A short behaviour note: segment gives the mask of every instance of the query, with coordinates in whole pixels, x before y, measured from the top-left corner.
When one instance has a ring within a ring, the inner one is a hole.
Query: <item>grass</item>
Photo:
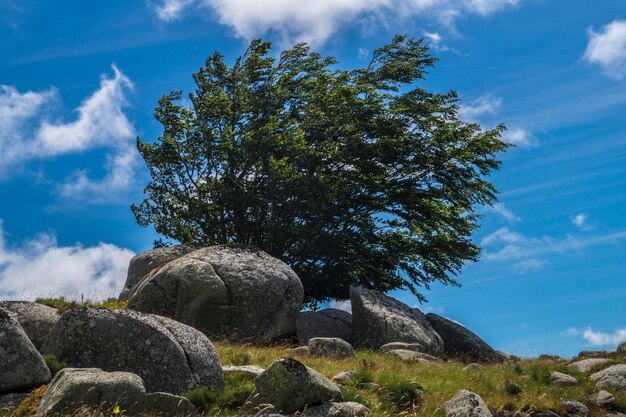
[[[47,354],[42,356],[53,377],[62,369],[68,366],[66,363],[59,360],[58,359],[55,355],[51,354]]]
[[[127,308],[128,301],[123,301],[116,298],[110,298],[104,301],[99,302],[95,302],[88,299],[83,299],[82,296],[80,301],[76,300],[69,300],[64,297],[58,298],[37,298],[35,302],[58,309],[62,313],[68,310],[81,307],[102,308],[118,309],[119,308]]]

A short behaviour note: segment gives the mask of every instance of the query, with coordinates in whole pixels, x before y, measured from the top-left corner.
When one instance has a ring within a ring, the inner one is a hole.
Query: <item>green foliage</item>
[[[203,386],[198,387],[184,393],[183,395],[202,412],[208,415],[216,415],[222,413],[229,416],[234,411],[243,405],[245,401],[252,392],[254,388],[254,380],[248,373],[231,373],[225,375],[225,389],[222,393],[214,391],[210,391],[207,387]]]
[[[352,379],[351,384],[357,386],[361,384],[374,382],[373,372],[369,369],[364,368],[360,368],[355,371]]]
[[[523,389],[519,384],[508,381],[506,381],[505,384],[504,391],[509,395],[515,396],[521,394],[523,391]]]
[[[428,289],[431,282],[458,285],[454,278],[466,261],[477,261],[480,250],[471,240],[472,233],[479,227],[476,206],[495,203],[496,188],[484,178],[501,166],[496,155],[510,146],[500,139],[504,126],[489,130],[459,119],[456,93],[431,93],[417,85],[436,61],[422,41],[396,36],[391,43],[376,50],[368,67],[351,70],[335,69],[336,60],[311,51],[304,43],[282,52],[276,60],[269,41],[253,40],[244,54],[229,67],[217,51],[206,60],[206,65],[193,75],[197,89],[189,95],[189,105],[181,102],[182,92],[171,92],[160,99],[154,115],[163,127],[163,134],[150,143],[138,139],[137,146],[151,173],[144,201],[131,207],[140,226],[153,225],[158,233],[184,243],[254,245],[288,263],[300,277],[310,306],[329,298],[347,298],[349,285],[356,284],[385,291],[406,287],[423,300],[420,287]]]
[[[542,384],[548,384],[549,382],[551,372],[552,372],[550,364],[540,362],[535,364],[530,365],[527,370],[527,374],[531,377],[531,379]]]
[[[67,367],[67,365],[65,362],[58,360],[58,358],[53,354],[47,354],[42,356],[52,375],[53,376],[57,374],[60,370]]]
[[[81,295],[81,300],[69,300],[64,297],[54,298],[37,298],[35,302],[58,309],[61,313],[74,308],[85,307],[99,308],[122,309],[127,308],[128,301],[124,300],[119,300],[116,298],[110,298],[101,302],[97,302],[82,298]]]
[[[411,409],[420,404],[423,400],[424,392],[419,384],[412,382],[403,381],[387,385],[384,388],[383,400],[396,409]]]
[[[237,352],[232,354],[229,358],[232,364],[235,365],[239,366],[248,365],[251,363],[251,356],[249,353],[245,352]]]

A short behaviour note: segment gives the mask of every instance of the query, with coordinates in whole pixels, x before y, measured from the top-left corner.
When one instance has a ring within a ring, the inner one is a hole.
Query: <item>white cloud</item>
[[[626,328],[621,328],[616,330],[612,333],[607,333],[595,331],[591,328],[587,328],[583,333],[583,337],[590,345],[595,346],[616,346],[622,342],[626,341]]]
[[[518,127],[514,127],[509,129],[504,133],[503,138],[504,141],[517,146],[527,147],[533,145],[533,141],[531,136],[527,130]]]
[[[467,104],[461,104],[458,110],[458,114],[461,119],[468,121],[477,121],[482,116],[489,114],[493,114],[497,112],[501,106],[502,102],[501,98],[488,94],[478,98]]]
[[[223,25],[230,26],[238,37],[249,39],[270,32],[278,33],[284,42],[297,42],[304,41],[313,44],[322,44],[344,26],[352,22],[367,22],[371,25],[373,19],[384,25],[391,21],[406,20],[419,15],[432,17],[445,24],[450,24],[459,16],[467,13],[472,14],[487,15],[506,7],[518,5],[521,0],[329,0],[305,1],[295,0],[162,0],[155,5],[155,11],[160,19],[168,21],[178,18],[189,7],[203,7],[212,11]]]
[[[560,333],[561,336],[572,337],[578,336],[581,333],[575,328],[568,328]]]
[[[497,203],[492,206],[487,206],[486,209],[491,212],[493,212],[501,216],[509,222],[512,223],[520,220],[520,218],[506,208],[505,204],[501,203]]]
[[[103,179],[93,180],[88,177],[85,171],[77,171],[59,188],[63,196],[77,196],[91,198],[86,192],[116,191],[128,188],[134,176],[134,169],[138,162],[137,153],[134,147],[135,130],[122,109],[127,105],[126,91],[133,88],[133,84],[117,67],[113,66],[114,77],[110,78],[102,75],[99,88],[76,109],[77,116],[75,120],[67,123],[50,121],[46,119],[48,113],[55,109],[59,94],[55,89],[39,92],[20,93],[12,87],[0,85],[0,132],[0,176],[7,173],[24,163],[34,160],[49,159],[62,155],[73,154],[93,149],[105,148],[110,149],[106,164],[107,172]]]
[[[333,308],[345,311],[351,313],[352,313],[351,304],[350,300],[332,300],[329,304],[329,308]]]
[[[599,32],[595,32],[591,27],[588,31],[589,41],[584,55],[584,59],[591,63],[600,65],[607,75],[614,78],[622,78],[626,73],[626,21],[622,20],[616,20],[604,26]]]
[[[364,60],[367,59],[370,55],[370,50],[366,48],[359,48],[358,52],[358,56],[360,60]]]
[[[428,40],[431,48],[436,51],[447,51],[451,49],[447,45],[443,44],[443,36],[436,32],[429,32],[424,30],[423,33],[424,38]]]
[[[19,299],[32,300],[38,297],[53,297],[64,296],[75,299],[84,296],[95,301],[116,296],[124,285],[128,264],[134,252],[106,243],[100,243],[96,246],[88,247],[78,244],[70,246],[59,246],[54,235],[46,234],[39,235],[17,248],[9,248],[5,240],[1,220],[0,223],[0,299]]]
[[[584,213],[580,213],[575,215],[574,215],[571,220],[572,222],[578,229],[586,231],[593,230],[594,228],[595,227],[587,222],[588,216],[588,214]]]
[[[442,316],[445,315],[445,308],[441,306],[426,306],[422,308],[421,307],[421,311],[425,314],[432,313]],[[413,308],[419,308],[419,306],[413,306]]]

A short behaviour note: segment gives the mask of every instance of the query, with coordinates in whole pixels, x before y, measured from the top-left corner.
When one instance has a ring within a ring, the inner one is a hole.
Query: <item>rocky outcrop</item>
[[[144,312],[163,315],[197,328],[209,337],[261,343],[295,334],[295,320],[303,300],[303,287],[295,272],[284,263],[260,250],[251,247],[233,246],[215,246],[197,250],[168,263],[155,273],[144,278],[129,302],[129,308]]]
[[[444,352],[444,345],[441,338],[418,309],[411,309],[407,305],[380,292],[359,287],[350,287],[350,296],[352,304],[353,322],[353,338],[355,346],[376,349],[387,343],[399,342],[419,344],[424,347],[423,352],[438,357],[442,356]]]
[[[242,413],[250,413],[255,412],[257,407],[266,404],[272,404],[279,413],[288,414],[303,410],[305,407],[309,408],[334,401],[341,402],[343,398],[339,388],[318,372],[293,359],[283,358],[271,364],[255,381],[255,389],[242,408]]]
[[[599,368],[607,364],[609,360],[605,358],[590,358],[574,362],[566,366],[568,369],[572,369],[583,373],[587,373]]]
[[[332,308],[315,311],[310,311],[300,312],[296,320],[296,329],[298,340],[300,344],[307,344],[311,338],[322,337],[340,338],[349,343],[352,343],[352,315],[345,311]]]
[[[417,352],[412,350],[398,349],[393,349],[385,352],[385,355],[397,358],[405,362],[410,362],[433,363],[443,363],[442,359],[421,352]]]
[[[18,322],[25,332],[35,347],[39,349],[49,332],[61,315],[57,309],[41,304],[33,302],[21,301],[0,301],[0,310],[4,310]]]
[[[450,400],[444,403],[442,407],[444,408],[447,417],[492,417],[492,415],[482,398],[478,395],[472,392],[465,390],[461,390]]]
[[[574,377],[570,375],[560,372],[554,371],[550,373],[549,382],[550,384],[556,386],[573,386],[579,384],[578,380]]]
[[[490,363],[501,362],[502,358],[497,354],[495,350],[475,334],[463,326],[459,324],[435,314],[430,313],[425,316],[428,321],[443,340],[445,355],[448,357],[461,359],[467,362],[485,362]]]
[[[58,373],[49,385],[38,406],[36,416],[41,417],[64,416],[70,415],[80,409],[95,410],[99,411],[106,415],[112,415],[115,406],[124,411],[124,415],[135,415],[145,410],[146,404],[146,392],[141,378],[133,373],[123,372],[105,372],[100,369],[85,369],[65,368]]]
[[[559,408],[565,412],[568,415],[572,416],[587,417],[590,415],[590,411],[588,407],[581,403],[575,400],[571,399],[563,399],[559,404]]]
[[[42,357],[18,322],[3,310],[0,310],[0,394],[16,392],[29,389],[47,383],[51,378],[51,374]]]
[[[308,346],[311,356],[325,356],[338,359],[356,358],[356,353],[352,346],[341,338],[313,338],[309,340]]]
[[[415,343],[391,342],[393,343],[388,343],[380,347],[378,351],[383,354],[388,352],[388,351],[401,349],[402,350],[408,350],[416,352],[424,352],[424,348],[421,344]]]
[[[593,404],[600,407],[606,407],[615,402],[615,397],[609,392],[604,390],[600,390],[589,395],[588,400]]]
[[[149,274],[153,271],[156,271],[167,263],[198,249],[199,248],[191,245],[178,245],[174,246],[157,248],[140,253],[134,256],[130,261],[125,285],[118,298],[125,301],[130,298],[134,293],[138,284]]]
[[[51,331],[42,347],[42,352],[52,354],[72,367],[89,368],[98,368],[108,371],[122,371],[133,372],[142,378],[146,388],[150,392],[160,391],[172,393],[179,393],[203,384],[213,390],[223,390],[223,375],[216,352],[211,342],[200,332],[193,328],[166,318],[128,310],[116,310],[81,308],[68,311],[62,316]]]
[[[595,387],[598,389],[612,390],[617,391],[626,392],[626,365],[621,364],[619,365],[614,365],[591,375],[591,380],[595,383]]]
[[[626,341],[619,344],[616,350],[619,353],[626,353]]]

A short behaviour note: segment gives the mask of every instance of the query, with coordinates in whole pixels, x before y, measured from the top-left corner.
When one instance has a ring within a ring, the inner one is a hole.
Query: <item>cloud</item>
[[[520,218],[506,208],[505,204],[501,203],[497,203],[492,206],[486,206],[486,210],[498,214],[509,222],[512,223],[520,220]]]
[[[588,216],[586,213],[580,213],[575,215],[574,215],[571,220],[574,226],[576,226],[578,229],[586,231],[593,230],[594,228],[595,227],[587,222]]]
[[[599,32],[595,32],[592,28],[588,28],[589,41],[584,54],[584,59],[593,64],[600,65],[605,73],[610,77],[620,79],[626,75],[626,21],[622,20],[615,20],[612,22],[603,26]]]
[[[568,328],[560,333],[561,336],[572,337],[578,336],[581,333],[575,328]]]
[[[73,122],[49,121],[47,115],[56,109],[59,98],[56,88],[40,92],[31,92],[21,93],[11,86],[0,86],[0,129],[3,133],[0,137],[0,178],[21,165],[36,160],[45,160],[64,155],[74,154],[94,149],[109,149],[105,167],[108,171],[103,178],[94,180],[89,178],[86,171],[79,170],[70,175],[66,182],[58,187],[63,196],[71,197],[92,198],[84,193],[108,192],[126,189],[132,182],[134,175],[134,169],[138,162],[137,153],[134,147],[135,130],[122,109],[127,105],[126,92],[134,87],[132,83],[117,67],[112,66],[113,78],[101,76],[99,88],[90,96],[83,101],[75,111],[77,115]]]
[[[503,138],[504,141],[517,146],[526,147],[533,145],[533,141],[531,136],[529,132],[524,129],[518,127],[514,127],[509,129],[504,133]]]
[[[421,310],[424,314],[433,313],[441,316],[445,315],[445,308],[441,306],[424,306]],[[412,308],[420,308],[420,306],[412,306]]]
[[[500,108],[502,103],[502,99],[492,95],[488,94],[478,98],[467,104],[461,104],[458,110],[458,114],[461,119],[474,122],[478,120],[482,116],[489,114],[495,114]]]
[[[153,5],[155,12],[161,20],[170,21],[181,17],[185,10],[191,8],[205,8],[213,12],[221,24],[229,26],[239,38],[249,39],[269,32],[277,33],[284,42],[308,42],[315,45],[323,44],[335,33],[352,22],[366,23],[371,26],[374,21],[386,26],[390,21],[406,20],[419,16],[434,18],[444,24],[453,24],[454,20],[464,14],[488,15],[506,7],[517,6],[520,0],[366,0],[321,0],[304,2],[296,0],[162,0]]]
[[[587,328],[582,335],[585,340],[592,346],[616,346],[622,342],[626,341],[626,328],[621,328],[616,330],[612,333],[608,333],[593,331],[593,328]]]
[[[351,303],[350,300],[332,300],[329,304],[329,308],[333,308],[345,311],[351,313],[352,313]]]
[[[116,296],[124,285],[128,264],[134,252],[104,242],[92,247],[86,247],[80,244],[69,246],[59,246],[54,235],[48,234],[41,234],[31,239],[18,248],[8,248],[1,221],[0,222],[0,299],[18,299],[33,300],[38,297],[54,297],[65,296],[76,299],[82,296],[94,300],[100,300]]]

